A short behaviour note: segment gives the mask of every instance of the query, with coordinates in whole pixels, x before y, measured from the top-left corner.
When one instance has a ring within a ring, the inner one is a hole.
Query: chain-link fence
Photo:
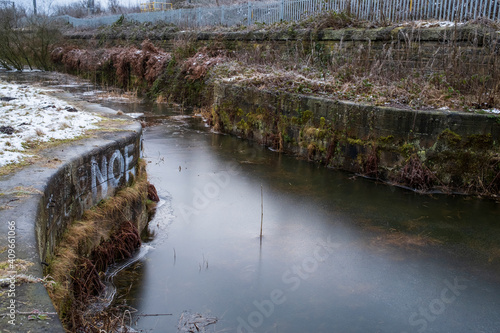
[[[225,26],[244,25],[250,25],[256,23],[264,23],[268,24],[283,21],[295,21],[321,11],[330,10],[338,12],[348,12],[360,19],[377,21],[382,20],[393,22],[408,20],[426,20],[430,19],[461,22],[481,17],[500,22],[500,0],[349,0],[282,0],[275,2],[251,2],[236,5],[173,10],[128,14],[124,16],[129,20],[134,20],[142,23],[160,21],[184,27],[195,27],[221,25]],[[68,16],[57,17],[76,27],[110,25],[119,20],[120,14],[100,17],[79,19]]]

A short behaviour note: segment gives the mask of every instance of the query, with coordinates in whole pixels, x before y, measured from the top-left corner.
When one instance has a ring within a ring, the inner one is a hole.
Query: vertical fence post
[[[464,10],[465,4],[464,5],[464,0],[460,0],[460,3],[458,4],[457,11],[457,20],[460,22],[462,22]]]
[[[452,21],[453,23],[453,7],[451,6],[452,0],[448,0],[448,11],[447,9],[448,15],[448,21]]]
[[[284,19],[284,8],[285,0],[281,0],[280,5],[280,21],[283,21]]]
[[[248,2],[248,8],[247,21],[247,25],[249,26],[251,25],[251,21],[252,7],[251,2]]]

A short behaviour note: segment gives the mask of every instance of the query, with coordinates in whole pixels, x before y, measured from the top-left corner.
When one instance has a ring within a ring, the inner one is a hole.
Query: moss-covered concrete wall
[[[298,155],[313,161],[320,162],[328,166],[345,170],[423,190],[435,189],[493,195],[498,195],[500,188],[500,117],[495,115],[455,112],[443,110],[433,111],[410,110],[364,105],[296,94],[274,92],[223,84],[217,84],[214,93],[214,103],[211,120],[216,129],[260,142],[277,150]]]

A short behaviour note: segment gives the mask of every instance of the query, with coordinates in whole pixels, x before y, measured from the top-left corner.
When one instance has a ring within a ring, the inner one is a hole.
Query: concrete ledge
[[[98,32],[92,31],[70,32],[66,34],[66,38],[77,40],[125,40],[142,41],[146,39],[161,41],[172,41],[178,39],[184,39],[204,41],[215,40],[259,42],[269,41],[352,41],[365,42],[369,40],[373,42],[408,41],[409,35],[413,41],[417,40],[423,42],[441,42],[445,39],[453,36],[455,40],[465,42],[473,40],[481,47],[486,40],[497,41],[500,37],[498,33],[483,26],[470,24],[453,27],[426,27],[392,26],[377,28],[353,28],[316,30],[312,29],[297,29],[289,28],[280,30],[269,28],[260,30],[226,31],[192,31],[166,32],[160,29],[158,31],[150,30],[139,31],[132,28],[128,31],[123,29],[118,32]]]
[[[80,109],[97,113],[110,119],[116,128],[97,132],[94,137],[65,144],[41,152],[42,161],[14,173],[0,178],[0,244],[4,245],[8,244],[9,226],[15,233],[15,253],[11,253],[11,257],[21,260],[29,267],[22,273],[36,279],[44,277],[42,264],[53,252],[55,247],[68,224],[81,217],[84,211],[104,199],[114,195],[119,188],[125,186],[135,172],[137,162],[142,152],[142,126],[125,116],[117,116],[113,110],[74,99],[68,94],[57,94],[59,98],[67,100]],[[10,316],[0,317],[1,327],[11,332],[65,332],[61,324],[45,288],[41,282],[17,284],[9,295],[9,287],[0,289],[3,294],[0,303],[0,314],[10,314],[9,306],[15,305],[16,316],[14,322],[10,322]],[[28,320],[28,314],[36,310],[48,314],[49,320]],[[9,251],[3,247],[0,256],[2,262],[9,259]]]
[[[449,129],[462,136],[491,134],[495,144],[499,143],[500,133],[500,124],[494,114],[479,114],[447,110],[415,110],[376,106],[348,101],[333,100],[328,98],[272,91],[227,84],[217,84],[214,91],[215,105],[220,106],[226,103],[239,107],[245,112],[250,112],[259,107],[263,108],[276,115],[284,115],[288,117],[300,117],[302,111],[311,111],[314,123],[319,123],[322,117],[331,122],[333,130],[345,132],[347,136],[364,140],[391,135],[397,140],[406,141],[418,140],[421,146],[427,148],[433,145],[443,130]]]

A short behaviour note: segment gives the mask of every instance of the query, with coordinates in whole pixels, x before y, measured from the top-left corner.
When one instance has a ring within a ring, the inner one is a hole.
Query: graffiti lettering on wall
[[[91,159],[91,182],[92,194],[94,199],[107,197],[108,189],[113,189],[119,186],[123,178],[126,184],[129,180],[130,174],[135,175],[135,165],[131,165],[134,158],[133,154],[135,146],[133,143],[124,147],[123,154],[119,149],[115,150],[108,160],[106,156],[102,156],[100,165],[94,155]]]
[[[142,137],[139,142],[126,145],[117,144],[114,149],[102,151],[67,164],[57,175],[56,179],[51,185],[45,199],[44,206],[47,211],[46,231],[36,231],[43,235],[39,250],[44,259],[47,254],[52,253],[57,240],[61,237],[65,226],[69,221],[80,218],[84,211],[92,207],[101,200],[114,195],[114,190],[129,183],[131,177],[136,176],[136,163],[138,158],[142,157]]]

